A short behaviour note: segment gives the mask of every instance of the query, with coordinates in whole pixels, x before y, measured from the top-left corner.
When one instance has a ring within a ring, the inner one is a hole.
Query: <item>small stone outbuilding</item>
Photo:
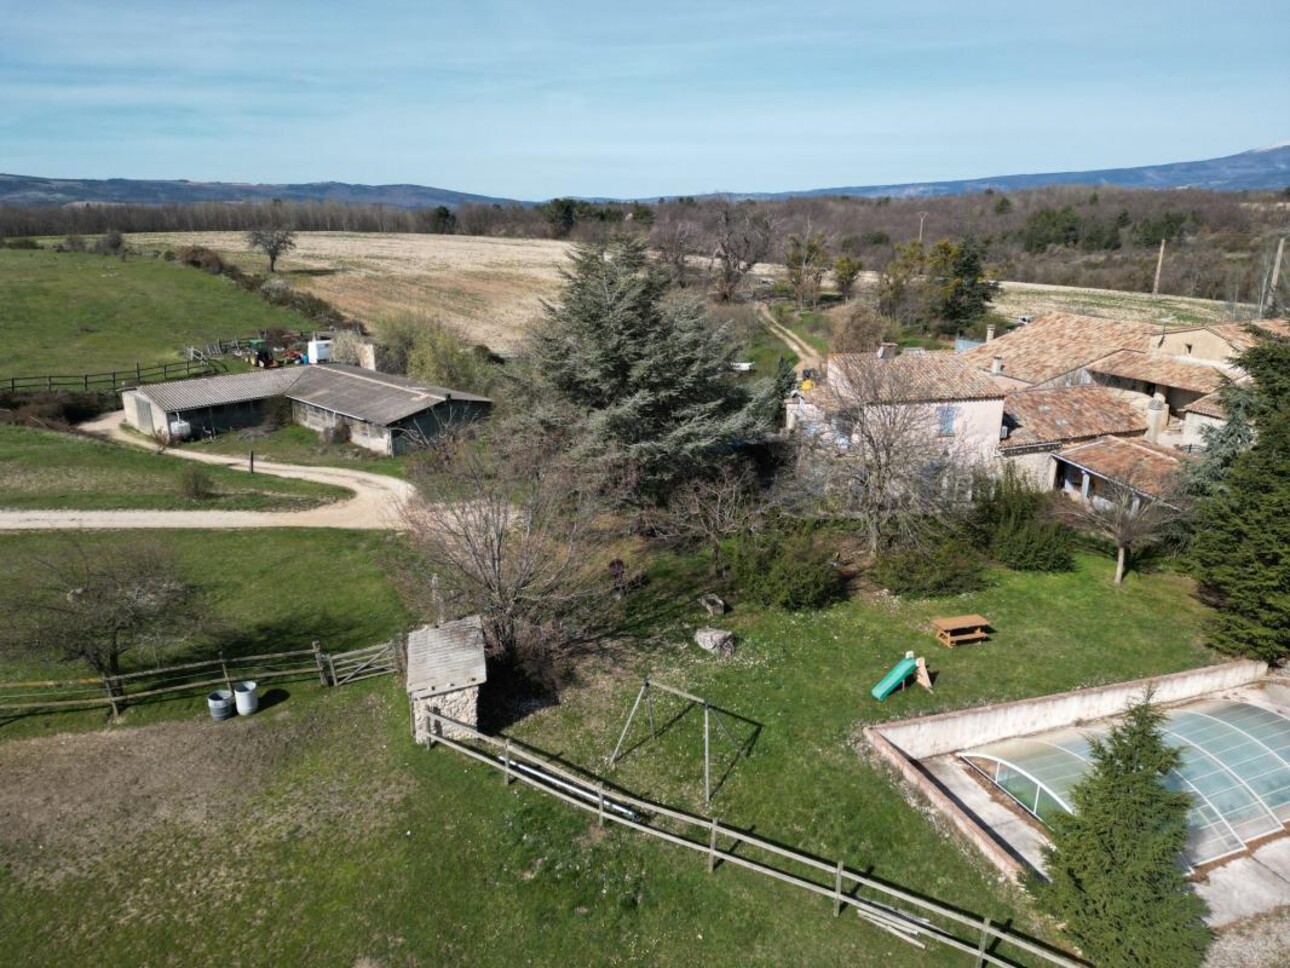
[[[478,725],[478,689],[486,681],[485,646],[481,617],[476,615],[435,626],[427,625],[410,632],[407,637],[407,689],[412,711],[413,733],[416,742],[423,745],[431,743],[432,735],[466,739],[471,733],[443,722],[433,728],[429,713],[433,712],[473,729]]]

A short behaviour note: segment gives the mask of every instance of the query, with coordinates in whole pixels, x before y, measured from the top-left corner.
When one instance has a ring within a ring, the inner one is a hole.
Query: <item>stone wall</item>
[[[432,711],[470,727],[477,728],[478,687],[474,686],[422,699],[413,700],[413,730],[415,742],[427,746],[431,739],[431,720],[428,713]],[[457,739],[468,739],[472,733],[458,729],[447,723],[441,723],[435,734]]]

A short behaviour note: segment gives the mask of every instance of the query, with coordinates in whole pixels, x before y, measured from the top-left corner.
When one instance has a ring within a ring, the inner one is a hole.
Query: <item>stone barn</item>
[[[428,713],[433,712],[473,728],[478,726],[478,691],[486,679],[485,648],[481,617],[476,615],[435,626],[422,626],[407,635],[407,689],[412,711],[413,733],[416,742],[424,745],[430,743],[434,734],[453,738],[465,738],[470,734],[446,724],[433,729]]]
[[[290,401],[293,422],[321,432],[341,433],[356,445],[387,456],[401,453],[434,438],[442,431],[486,416],[492,405],[488,398],[343,364],[325,364],[271,369],[146,385],[122,392],[126,423],[147,434],[165,437],[175,436],[175,425],[186,425],[187,433],[194,437],[252,426],[263,421],[267,401],[276,396]]]

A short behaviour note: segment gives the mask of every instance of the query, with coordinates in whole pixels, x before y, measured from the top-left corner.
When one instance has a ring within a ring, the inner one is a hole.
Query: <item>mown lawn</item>
[[[385,567],[391,538],[380,533],[326,529],[274,529],[259,531],[198,531],[43,533],[38,532],[0,533],[0,613],[23,607],[23,588],[39,568],[38,560],[55,558],[63,548],[92,550],[124,541],[151,541],[171,550],[179,562],[182,577],[206,603],[208,632],[179,648],[140,651],[127,656],[127,672],[163,664],[209,659],[221,651],[230,657],[309,648],[316,639],[326,651],[343,651],[383,642],[408,624],[409,616],[391,585]],[[99,728],[106,722],[103,709],[0,720],[0,741],[14,736]],[[89,675],[87,669],[24,653],[0,654],[0,681],[59,679]],[[188,698],[131,707],[123,717],[125,725],[205,714],[204,694]]]
[[[253,475],[223,467],[200,464],[95,438],[26,427],[0,425],[0,509],[39,509],[254,510],[267,511],[300,510],[347,497],[351,494],[345,488],[261,474]],[[213,493],[203,498],[185,497],[181,490],[181,477],[199,466],[209,479]]]
[[[590,964],[657,965],[967,965],[967,956],[912,948],[850,917],[834,920],[829,902],[729,866],[709,876],[702,857],[616,829],[598,831],[593,818],[503,779],[447,749],[419,750],[409,742],[407,704],[391,680],[293,697],[246,723],[205,724],[200,709],[162,735],[117,726],[104,767],[132,777],[171,744],[184,753],[156,769],[173,772],[173,792],[87,785],[107,797],[99,811],[84,806],[85,789],[57,796],[71,770],[45,775],[44,748],[0,740],[0,769],[19,775],[43,814],[15,794],[0,802],[12,821],[0,826],[0,961],[37,965],[76,962],[379,965]],[[531,713],[508,732],[580,766],[601,771],[644,674],[688,690],[761,724],[752,755],[734,765],[711,808],[723,821],[819,853],[981,914],[1036,930],[1021,898],[941,830],[853,748],[861,723],[1178,670],[1213,661],[1200,644],[1201,610],[1186,580],[1169,573],[1133,577],[1121,589],[1111,586],[1109,561],[1082,556],[1075,574],[1052,576],[1001,574],[987,592],[946,601],[853,600],[814,614],[794,615],[739,606],[723,622],[741,635],[738,656],[722,663],[688,643],[692,628],[709,620],[692,600],[705,583],[698,563],[666,558],[631,608],[646,635],[593,663],[560,704]],[[223,567],[255,561],[256,572],[215,580],[222,607],[244,620],[273,615],[271,639],[295,645],[368,598],[346,588],[353,571],[372,593],[381,584],[364,560],[379,552],[379,538],[309,534],[294,538],[190,535],[179,538],[194,563],[216,552]],[[611,778],[629,789],[681,806],[702,807],[701,717],[692,711],[621,761]],[[926,656],[937,675],[935,696],[913,689],[876,704],[867,690],[908,648]],[[937,645],[924,626],[932,615],[980,610],[999,630],[988,644],[951,651]],[[383,606],[363,624],[367,640],[396,614]],[[660,726],[682,709],[659,700]],[[240,777],[211,795],[209,777]],[[331,601],[309,579],[326,575]],[[106,741],[81,738],[97,755]]]
[[[179,361],[183,345],[252,334],[266,328],[299,329],[304,321],[295,313],[271,306],[227,281],[192,268],[147,257],[120,259],[89,254],[0,249],[0,338],[5,350],[0,372],[6,376],[82,374]]]
[[[301,426],[291,425],[266,433],[256,432],[252,435],[236,432],[222,433],[208,440],[187,442],[183,446],[190,449],[242,457],[253,451],[258,459],[313,466],[337,466],[401,477],[405,476],[408,465],[407,457],[386,457],[349,443],[324,443],[317,432]]]

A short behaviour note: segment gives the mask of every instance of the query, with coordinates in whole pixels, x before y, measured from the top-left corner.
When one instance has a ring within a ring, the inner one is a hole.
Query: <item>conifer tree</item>
[[[1070,791],[1075,813],[1060,815],[1052,824],[1052,845],[1044,851],[1049,881],[1037,887],[1039,906],[1061,921],[1086,957],[1101,968],[1184,968],[1201,965],[1211,936],[1203,922],[1204,902],[1191,891],[1177,862],[1186,842],[1190,795],[1165,788],[1165,776],[1180,763],[1181,754],[1162,740],[1163,714],[1146,699],[1130,707],[1124,718],[1104,738],[1090,742],[1093,770]]]
[[[1214,479],[1200,506],[1190,559],[1202,599],[1217,609],[1211,624],[1211,643],[1225,652],[1276,662],[1290,657],[1290,516],[1290,340],[1264,337],[1241,357],[1240,364],[1252,377],[1252,391],[1246,408],[1254,426],[1254,443],[1245,451],[1235,455]]]
[[[637,482],[638,493],[655,500],[742,441],[752,440],[768,429],[776,390],[772,381],[762,381],[752,389],[729,378],[736,344],[724,328],[713,325],[701,301],[668,293],[667,278],[649,263],[643,241],[626,238],[576,249],[559,301],[546,307],[545,319],[534,331],[531,348],[534,367],[534,413],[548,424],[575,428],[583,456],[619,467]]]

